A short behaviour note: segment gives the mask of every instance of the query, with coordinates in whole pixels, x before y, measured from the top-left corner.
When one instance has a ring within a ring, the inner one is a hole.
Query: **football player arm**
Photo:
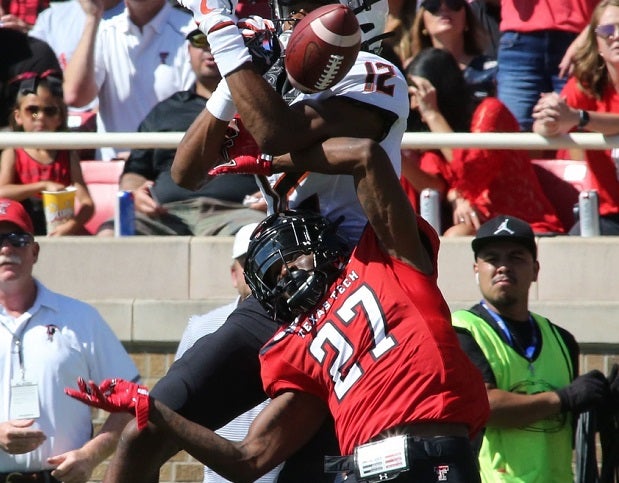
[[[245,438],[239,442],[233,442],[219,436],[205,427],[189,421],[154,399],[150,411],[150,420],[173,436],[189,454],[229,480],[242,482],[255,480],[284,460],[308,441],[319,428],[327,414],[327,408],[323,402],[313,395],[301,392],[284,392],[272,400],[254,420]]]
[[[349,174],[353,176],[359,201],[384,249],[392,256],[408,263],[424,273],[432,273],[433,265],[429,255],[423,245],[418,230],[413,228],[417,226],[417,217],[411,204],[403,190],[389,158],[380,145],[370,139],[346,138],[334,138],[314,148],[301,152],[291,153],[290,161],[299,169],[331,174]]]
[[[215,166],[220,158],[221,147],[226,133],[228,122],[218,119],[210,113],[208,109],[204,109],[189,127],[179,145],[171,168],[171,177],[176,184],[187,189],[195,190],[208,181],[208,170]]]
[[[384,135],[385,122],[381,112],[365,104],[353,102],[344,97],[335,96],[321,101],[312,100],[302,101],[289,106],[284,101],[262,77],[258,74],[250,64],[245,65],[229,74],[226,79],[236,106],[241,118],[263,152],[272,155],[279,155],[293,151],[305,149],[330,137],[342,136],[362,137],[378,140]],[[353,122],[361,118],[364,122]]]

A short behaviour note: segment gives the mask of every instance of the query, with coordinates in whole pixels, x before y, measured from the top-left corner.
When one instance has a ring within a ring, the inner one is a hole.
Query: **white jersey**
[[[401,173],[401,143],[409,111],[408,87],[405,78],[395,65],[379,56],[365,52],[360,52],[356,62],[343,80],[330,89],[312,94],[301,94],[293,103],[309,99],[326,99],[333,96],[347,97],[363,103],[378,107],[393,114],[395,121],[380,144],[389,156],[398,177]],[[306,173],[293,185],[282,190],[287,194],[289,209],[307,208],[321,211],[322,215],[334,222],[343,216],[343,220],[339,226],[342,233],[353,245],[357,242],[367,222],[367,218],[358,201],[352,176],[348,175],[326,175],[328,174]],[[289,175],[272,178],[275,188],[281,190]],[[350,123],[363,123],[363,119],[351,119]]]
[[[160,12],[147,24],[141,29],[131,22],[126,11],[115,17],[101,22],[97,35],[95,50],[95,78],[99,91],[99,110],[97,118],[97,132],[135,132],[141,122],[155,105],[178,91],[189,89],[195,80],[195,75],[190,65],[186,34],[196,26],[193,19],[187,14],[165,3]],[[101,157],[106,160],[115,156],[115,149],[105,147],[101,152]]]

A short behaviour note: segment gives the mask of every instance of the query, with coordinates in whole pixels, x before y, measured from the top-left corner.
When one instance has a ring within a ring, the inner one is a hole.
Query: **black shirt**
[[[157,149],[133,149],[124,167],[123,173],[135,173],[155,182],[154,193],[160,203],[165,203],[201,197],[208,197],[220,200],[241,203],[246,195],[256,192],[258,188],[252,175],[224,175],[215,177],[199,190],[193,191],[182,188],[175,184],[171,178],[170,171],[176,150],[172,149],[155,148]],[[168,98],[158,103],[149,113],[138,128],[138,132],[169,132],[186,131],[200,113],[204,110],[207,99],[195,93],[195,86],[190,90],[177,92]]]

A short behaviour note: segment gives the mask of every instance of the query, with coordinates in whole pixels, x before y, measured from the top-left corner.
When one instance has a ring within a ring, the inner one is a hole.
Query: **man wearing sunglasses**
[[[74,385],[76,375],[88,373],[97,378],[122,372],[136,382],[139,378],[137,368],[112,331],[94,308],[80,301],[52,292],[33,277],[33,267],[39,258],[40,247],[34,238],[32,221],[20,202],[0,198],[0,368],[0,482],[87,482],[95,466],[113,452],[120,432],[127,420],[125,416],[111,415],[97,435],[92,437],[91,413],[68,399],[63,393],[65,384]]]

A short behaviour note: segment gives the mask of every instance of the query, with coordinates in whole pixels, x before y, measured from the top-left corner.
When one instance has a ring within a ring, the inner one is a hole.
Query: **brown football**
[[[360,48],[361,38],[361,32],[355,15],[351,9],[341,4],[329,4],[312,11],[301,20],[295,27],[291,35],[285,51],[285,65],[288,76],[293,86],[306,93],[321,91],[329,88],[338,83],[348,72],[355,62]]]

